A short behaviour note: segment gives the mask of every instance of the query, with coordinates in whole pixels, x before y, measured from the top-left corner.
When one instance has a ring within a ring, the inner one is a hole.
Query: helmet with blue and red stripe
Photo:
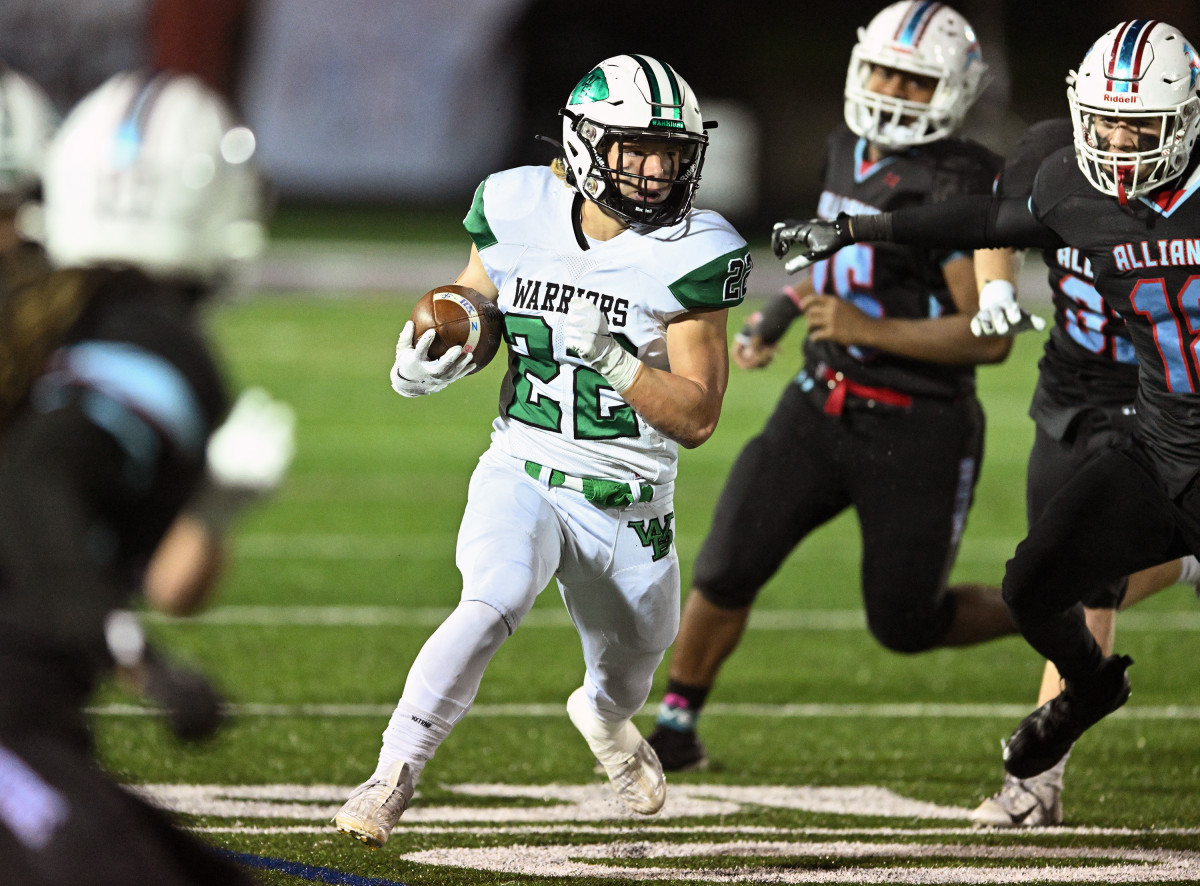
[[[1200,57],[1178,29],[1158,20],[1138,19],[1120,23],[1095,42],[1069,80],[1068,96],[1074,125],[1074,140],[1078,165],[1091,184],[1099,190],[1125,200],[1154,190],[1184,172],[1200,131]],[[1110,132],[1121,128],[1131,135],[1119,146],[1113,144]]]
[[[851,131],[884,148],[900,148],[932,142],[948,137],[959,129],[967,112],[982,91],[986,69],[974,31],[964,17],[949,6],[929,0],[902,0],[883,9],[858,34],[858,42],[852,51],[846,79],[844,113]],[[927,103],[883,94],[867,88],[871,72],[876,66],[891,69],[938,81]]]

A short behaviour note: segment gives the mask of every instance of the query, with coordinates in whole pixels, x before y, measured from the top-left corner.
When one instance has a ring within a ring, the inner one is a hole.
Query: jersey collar
[[[1180,182],[1178,187],[1165,186],[1147,197],[1142,195],[1139,199],[1152,210],[1165,218],[1169,218],[1200,186],[1200,164],[1192,164],[1192,168],[1189,174]]]
[[[855,149],[854,175],[856,183],[862,183],[880,169],[896,161],[896,155],[886,154],[877,161],[872,162],[867,159],[868,142],[865,138],[859,137]]]

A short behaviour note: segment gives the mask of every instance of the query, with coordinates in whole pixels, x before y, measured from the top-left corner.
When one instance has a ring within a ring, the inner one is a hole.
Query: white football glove
[[[225,421],[210,437],[206,450],[207,476],[187,511],[220,530],[244,504],[270,494],[281,484],[292,461],[295,450],[294,436],[295,416],[289,405],[274,399],[262,388],[250,388],[240,395]]]
[[[1029,330],[1042,331],[1045,327],[1044,319],[1023,310],[1016,300],[1014,286],[1009,280],[990,280],[979,293],[979,310],[971,322],[972,333],[977,337],[1003,337]]]
[[[400,396],[417,397],[438,391],[471,372],[472,356],[457,345],[450,348],[437,360],[429,359],[429,350],[436,335],[435,330],[429,329],[414,345],[413,338],[415,330],[413,322],[408,320],[398,339],[395,362],[390,372],[391,385]]]
[[[611,335],[605,316],[590,299],[576,295],[569,303],[564,330],[564,346],[568,354],[578,357],[602,375],[609,384],[619,393],[624,392],[633,382],[642,363],[635,355],[626,351]]]

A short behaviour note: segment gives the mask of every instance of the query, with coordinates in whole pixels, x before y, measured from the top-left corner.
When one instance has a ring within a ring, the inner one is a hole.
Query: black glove
[[[795,273],[818,261],[829,257],[845,246],[855,242],[851,234],[848,214],[842,213],[834,220],[811,219],[799,222],[788,220],[775,224],[771,240],[772,250],[778,258],[784,258],[795,247],[796,255],[785,263],[787,274]]]

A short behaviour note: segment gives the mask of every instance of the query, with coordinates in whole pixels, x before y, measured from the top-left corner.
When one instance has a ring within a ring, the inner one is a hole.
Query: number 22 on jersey
[[[568,433],[576,440],[598,440],[639,436],[636,414],[630,406],[603,394],[613,390],[600,374],[587,367],[557,362],[554,357],[551,327],[543,317],[510,314],[505,315],[505,337],[511,354],[512,398],[503,406],[509,418],[543,430],[563,434]],[[563,404],[560,399],[565,396],[572,397],[573,428],[563,428]],[[619,344],[632,354],[637,351],[623,335],[613,334]],[[559,382],[564,372],[571,375],[569,388]]]

